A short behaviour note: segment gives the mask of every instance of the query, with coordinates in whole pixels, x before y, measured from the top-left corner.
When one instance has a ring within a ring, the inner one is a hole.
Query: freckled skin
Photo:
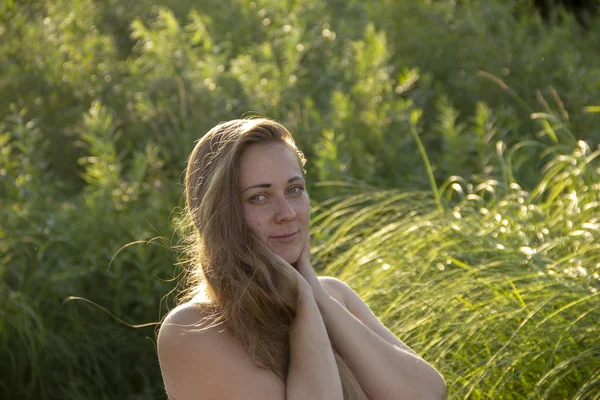
[[[291,264],[296,263],[308,237],[310,218],[310,203],[304,180],[302,169],[299,161],[293,150],[283,143],[253,144],[245,150],[240,159],[239,182],[244,219],[250,230],[274,252]]]

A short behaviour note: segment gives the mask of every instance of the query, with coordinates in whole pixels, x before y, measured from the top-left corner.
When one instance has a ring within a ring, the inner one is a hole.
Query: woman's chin
[[[295,267],[300,255],[299,252],[295,251],[288,251],[286,252],[277,252],[278,255],[282,258],[288,263]]]
[[[302,252],[304,244],[299,241],[296,241],[293,243],[283,245],[279,244],[268,243],[270,250],[282,258],[288,263],[294,266],[298,261]]]

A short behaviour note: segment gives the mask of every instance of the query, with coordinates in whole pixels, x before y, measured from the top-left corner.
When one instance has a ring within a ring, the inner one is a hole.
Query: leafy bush
[[[178,263],[171,212],[181,199],[181,173],[195,140],[219,121],[256,113],[276,118],[289,127],[307,156],[310,190],[315,206],[315,255],[324,272],[347,278],[394,331],[445,373],[453,398],[573,397],[591,399],[598,390],[597,347],[598,233],[598,112],[600,23],[583,30],[569,13],[549,24],[542,21],[528,0],[511,2],[318,1],[124,1],[63,0],[6,2],[0,8],[0,193],[0,398],[63,399],[165,398],[155,353],[153,324],[132,329],[128,324],[159,321],[172,303],[173,265]]]
[[[69,296],[81,295],[104,306],[113,313],[134,321],[155,321],[159,319],[158,301],[168,289],[163,279],[166,263],[174,264],[172,253],[158,246],[128,247],[116,255],[124,243],[155,236],[155,229],[167,230],[169,209],[160,205],[175,201],[173,185],[161,184],[160,160],[152,148],[134,154],[131,168],[124,170],[115,151],[115,130],[107,110],[96,102],[81,127],[89,155],[84,158],[86,190],[79,196],[65,199],[43,170],[45,166],[35,157],[44,153],[47,143],[33,123],[22,124],[21,117],[2,134],[3,144],[11,157],[2,160],[0,170],[9,172],[8,178],[2,181],[3,187],[11,196],[2,200],[0,236],[2,240],[1,281],[0,357],[3,369],[0,391],[3,398],[124,398],[157,396],[161,391],[155,351],[153,330],[146,328],[145,335],[120,324],[93,308],[80,304],[64,303]],[[148,220],[162,225],[149,226]]]

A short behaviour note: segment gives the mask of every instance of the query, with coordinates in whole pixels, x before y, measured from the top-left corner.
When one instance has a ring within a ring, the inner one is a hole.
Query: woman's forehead
[[[301,165],[295,152],[290,146],[284,143],[276,142],[278,143],[258,144],[254,144],[245,149],[240,158],[239,170],[240,183],[245,184],[268,183],[277,183],[280,181],[286,181],[297,176],[303,177]]]

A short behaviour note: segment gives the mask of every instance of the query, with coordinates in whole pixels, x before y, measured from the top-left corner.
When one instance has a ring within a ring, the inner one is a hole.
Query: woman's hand
[[[299,302],[308,299],[315,299],[316,296],[320,296],[326,293],[319,280],[312,266],[310,259],[310,236],[308,236],[303,249],[300,254],[298,261],[292,265],[286,261],[280,256],[273,252],[273,256],[277,258],[282,263],[288,267],[296,275],[298,287],[300,297]]]
[[[273,257],[277,259],[281,265],[285,266],[296,278],[297,286],[299,294],[299,302],[307,300],[314,299],[313,291],[311,286],[295,267],[282,258],[281,256],[274,252],[272,252]]]
[[[317,298],[322,295],[327,295],[325,290],[322,286],[315,272],[310,259],[310,235],[307,235],[304,248],[301,252],[298,260],[293,266],[310,286],[314,294]]]

